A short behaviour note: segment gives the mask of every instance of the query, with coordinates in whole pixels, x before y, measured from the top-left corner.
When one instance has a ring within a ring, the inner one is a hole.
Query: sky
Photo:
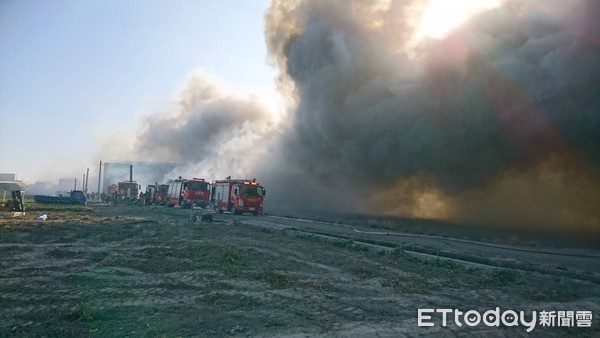
[[[263,27],[263,16],[269,1],[202,1],[180,0],[80,1],[2,0],[0,6],[0,172],[17,173],[19,178],[31,182],[38,180],[55,180],[61,177],[80,177],[87,167],[96,165],[99,145],[116,130],[134,133],[140,119],[170,104],[174,96],[194,70],[202,69],[237,91],[254,91],[269,95],[274,92],[275,69],[267,64]],[[55,169],[45,171],[43,167]]]

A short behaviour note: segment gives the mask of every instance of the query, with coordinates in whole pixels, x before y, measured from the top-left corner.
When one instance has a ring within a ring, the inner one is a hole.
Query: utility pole
[[[130,177],[129,181],[128,196],[130,199],[131,195],[131,187],[133,180],[133,165],[130,165]]]
[[[98,198],[100,201],[100,197],[101,191],[100,192],[101,186],[101,181],[102,165],[102,161],[100,161],[99,166],[98,184]]]
[[[86,194],[87,196],[88,190],[88,186],[89,172],[89,168],[87,168],[85,178],[85,186],[84,191]]]

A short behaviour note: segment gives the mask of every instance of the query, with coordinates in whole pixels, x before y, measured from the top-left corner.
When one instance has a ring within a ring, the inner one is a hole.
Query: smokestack
[[[77,190],[77,180],[75,177],[74,184],[74,190]]]

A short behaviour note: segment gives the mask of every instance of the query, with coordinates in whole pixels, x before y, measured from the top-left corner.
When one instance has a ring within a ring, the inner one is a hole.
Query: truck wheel
[[[237,212],[233,205],[234,204],[229,204],[228,209],[229,212],[234,215],[237,215]]]

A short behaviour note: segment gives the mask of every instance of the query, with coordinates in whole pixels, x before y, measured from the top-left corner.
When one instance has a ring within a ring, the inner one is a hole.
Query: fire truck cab
[[[263,201],[267,191],[254,179],[234,179],[228,178],[225,180],[218,180],[213,182],[212,196],[213,202],[218,213],[222,213],[227,210],[233,214],[239,214],[247,212],[257,215],[263,212]]]
[[[180,177],[179,179],[168,181],[168,188],[166,198],[166,205],[169,207],[180,206],[183,208],[190,208],[193,206],[197,206],[204,207],[210,203],[210,197],[211,189],[210,184],[203,179],[196,178],[190,179],[183,179]]]

